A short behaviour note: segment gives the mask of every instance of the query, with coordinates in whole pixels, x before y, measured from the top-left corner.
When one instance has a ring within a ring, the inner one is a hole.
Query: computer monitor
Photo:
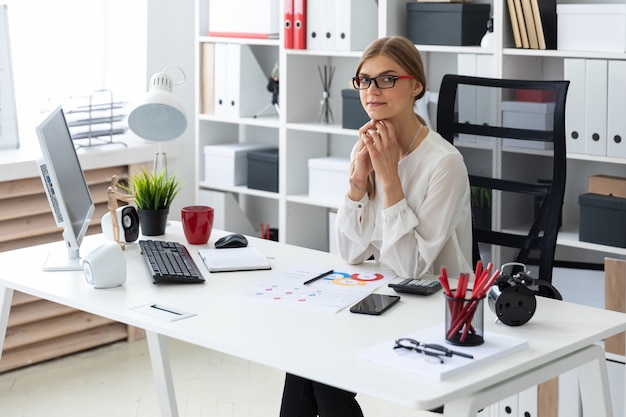
[[[63,229],[63,238],[67,251],[63,250],[57,251],[52,250],[43,266],[43,270],[83,270],[80,255],[80,247],[82,240],[86,233],[95,208],[67,124],[63,109],[59,106],[49,113],[36,129],[43,157],[37,161],[39,171],[57,226]]]

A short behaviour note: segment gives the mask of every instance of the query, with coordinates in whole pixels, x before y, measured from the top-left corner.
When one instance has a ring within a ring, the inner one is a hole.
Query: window
[[[115,101],[125,101],[144,92],[146,87],[147,19],[147,0],[54,0],[4,0],[7,4],[18,117],[31,119],[44,109],[50,107],[50,101],[57,105],[70,97],[87,97],[94,91],[102,89],[112,90]],[[22,138],[31,136],[20,132]]]

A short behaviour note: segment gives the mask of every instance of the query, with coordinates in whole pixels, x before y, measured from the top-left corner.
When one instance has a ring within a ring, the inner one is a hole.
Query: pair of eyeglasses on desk
[[[431,344],[420,342],[411,338],[398,338],[395,342],[394,350],[399,349],[404,349],[410,351],[414,351],[418,353],[421,353],[423,358],[429,361],[438,362],[442,364],[444,363],[444,357],[461,356],[469,359],[473,359],[473,355],[449,349],[444,346],[437,344]]]

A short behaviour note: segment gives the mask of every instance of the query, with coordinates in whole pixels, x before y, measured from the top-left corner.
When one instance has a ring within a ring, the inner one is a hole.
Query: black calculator
[[[407,293],[421,295],[430,295],[435,293],[441,289],[441,285],[439,281],[435,279],[419,278],[398,278],[387,285],[392,288],[398,293]]]

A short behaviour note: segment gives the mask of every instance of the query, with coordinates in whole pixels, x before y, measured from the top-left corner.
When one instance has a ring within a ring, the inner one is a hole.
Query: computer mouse
[[[246,237],[241,234],[235,233],[228,235],[224,236],[215,242],[215,248],[221,249],[222,248],[235,248],[246,247],[248,244]]]

